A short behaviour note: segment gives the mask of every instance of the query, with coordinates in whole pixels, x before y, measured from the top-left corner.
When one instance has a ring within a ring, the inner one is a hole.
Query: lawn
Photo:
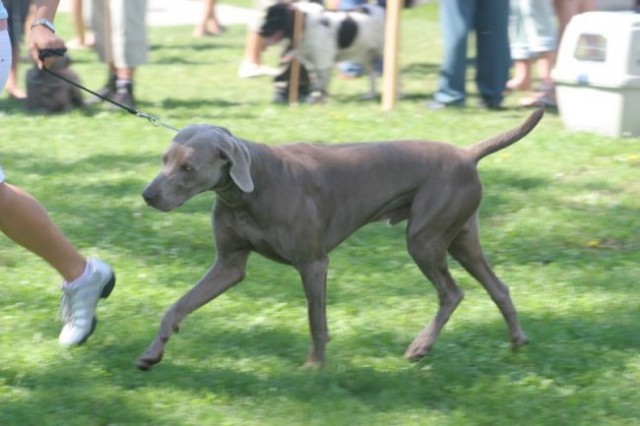
[[[432,353],[414,365],[403,358],[404,349],[437,310],[436,293],[405,253],[402,225],[373,224],[359,231],[332,254],[329,278],[328,317],[331,336],[325,369],[301,369],[309,341],[305,303],[298,275],[291,269],[252,255],[246,281],[187,318],[169,344],[163,362],[149,372],[138,371],[132,363],[154,337],[164,310],[193,285],[215,259],[209,222],[213,193],[202,194],[172,213],[161,213],[146,206],[139,193],[156,173],[172,132],[104,105],[57,116],[29,115],[4,95],[0,99],[0,160],[10,180],[38,196],[62,229],[85,254],[104,258],[115,266],[119,280],[112,297],[98,306],[99,328],[85,346],[68,351],[57,346],[59,279],[43,261],[0,237],[0,425],[634,425],[640,423],[640,271],[638,251],[640,247],[640,141],[564,131],[560,118],[551,110],[530,136],[509,148],[482,161],[480,171],[485,187],[480,223],[485,249],[498,274],[508,283],[523,326],[532,342],[519,353],[510,353],[505,322],[482,288],[452,260],[452,272],[467,295],[445,328]],[[468,108],[430,112],[423,107],[434,91],[442,46],[435,4],[402,13],[401,66],[404,97],[394,111],[384,113],[378,104],[358,100],[368,85],[366,79],[332,81],[332,98],[326,105],[289,107],[271,105],[272,88],[268,79],[241,80],[235,76],[243,48],[245,27],[232,25],[222,38],[194,40],[189,26],[149,29],[152,46],[149,64],[140,68],[135,82],[139,108],[178,128],[199,121],[225,126],[240,137],[273,145],[302,140],[326,143],[424,137],[464,146],[516,125],[530,112],[516,108],[517,96],[509,97],[507,112],[491,112],[476,107],[472,96]],[[99,88],[107,73],[91,51],[72,51],[75,67],[88,87]],[[71,37],[69,17],[61,13],[58,22],[61,34]],[[266,62],[275,63],[277,48],[266,53]]]

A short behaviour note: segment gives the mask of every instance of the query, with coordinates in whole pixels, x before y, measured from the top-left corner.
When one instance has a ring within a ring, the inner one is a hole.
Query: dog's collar
[[[216,193],[216,197],[226,205],[231,207],[240,205],[242,203],[239,198],[238,195],[233,192],[233,188],[235,184],[232,178],[227,175],[226,179],[224,179],[210,189]]]
[[[220,182],[212,187],[211,189],[216,192],[221,192],[229,190],[234,184],[233,180],[228,178],[227,181],[220,184]]]

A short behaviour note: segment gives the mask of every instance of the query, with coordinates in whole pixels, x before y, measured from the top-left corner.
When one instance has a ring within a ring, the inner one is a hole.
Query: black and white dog
[[[334,64],[341,61],[350,61],[363,67],[364,72],[370,75],[370,91],[364,98],[373,99],[376,95],[376,65],[382,57],[384,48],[385,16],[385,9],[375,4],[366,4],[354,10],[344,11],[333,11],[327,10],[317,3],[300,2],[296,3],[278,3],[268,8],[265,20],[260,30],[260,34],[265,40],[265,48],[284,39],[293,40],[295,8],[299,9],[304,16],[302,36],[295,56],[310,74],[312,101],[321,101],[326,95]]]

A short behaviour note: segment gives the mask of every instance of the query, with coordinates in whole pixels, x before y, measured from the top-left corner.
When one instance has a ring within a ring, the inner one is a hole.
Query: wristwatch
[[[41,18],[42,19],[37,19],[32,22],[30,26],[31,30],[32,29],[37,26],[44,26],[50,30],[54,33],[55,33],[55,27],[53,23],[47,19]]]

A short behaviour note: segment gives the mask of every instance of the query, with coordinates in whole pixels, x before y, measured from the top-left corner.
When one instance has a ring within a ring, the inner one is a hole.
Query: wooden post
[[[294,6],[294,19],[293,50],[293,55],[290,66],[289,91],[289,106],[297,105],[299,96],[300,67],[300,63],[297,57],[297,52],[302,35],[304,16],[302,12],[296,7]]]
[[[396,106],[398,98],[398,80],[399,66],[398,62],[400,23],[400,15],[404,4],[404,0],[387,0],[386,9],[386,20],[385,39],[383,69],[382,99],[382,106],[383,110],[392,110]]]

